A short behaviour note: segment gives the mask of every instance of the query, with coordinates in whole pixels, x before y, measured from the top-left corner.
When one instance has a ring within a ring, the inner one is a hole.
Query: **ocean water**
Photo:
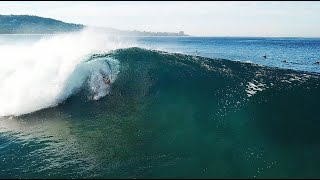
[[[235,61],[239,61],[250,62],[272,67],[278,67],[284,69],[293,69],[303,71],[320,72],[319,64],[314,63],[320,61],[320,38],[267,38],[245,37],[143,37],[138,39],[139,44],[143,47],[170,52],[178,52],[193,55],[195,55],[212,58],[222,58]],[[266,58],[262,57],[266,55]]]
[[[7,178],[316,178],[320,176],[320,130],[320,117],[319,113],[320,101],[320,65],[314,64],[320,57],[320,39],[286,38],[211,38],[189,37],[118,37],[101,35],[91,31],[86,31],[81,33],[53,36],[7,35],[0,37],[0,178]],[[111,80],[110,84],[103,83],[103,75]]]

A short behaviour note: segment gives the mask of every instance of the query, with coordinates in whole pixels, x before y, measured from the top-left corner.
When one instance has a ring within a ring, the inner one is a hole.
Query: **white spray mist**
[[[103,33],[99,33],[92,29],[86,29],[80,32],[56,35],[43,38],[33,43],[23,44],[12,44],[6,45],[2,43],[0,46],[0,116],[19,115],[36,111],[45,108],[55,106],[68,97],[81,86],[86,78],[92,76],[91,78],[101,78],[96,74],[100,71],[110,71],[102,59],[95,62],[82,63],[84,58],[89,54],[96,53],[105,53],[120,48],[130,47],[131,44],[119,38]],[[109,59],[110,63],[114,65],[109,74],[113,83],[119,68],[119,63],[115,60]],[[91,86],[98,86],[100,87],[97,99],[105,95],[108,91],[106,85],[91,84]],[[93,80],[89,82],[93,83]]]

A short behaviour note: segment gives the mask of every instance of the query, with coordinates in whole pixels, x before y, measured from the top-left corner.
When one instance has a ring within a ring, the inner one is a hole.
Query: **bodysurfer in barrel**
[[[107,77],[103,77],[103,80],[106,85],[109,85],[111,82],[109,78]]]

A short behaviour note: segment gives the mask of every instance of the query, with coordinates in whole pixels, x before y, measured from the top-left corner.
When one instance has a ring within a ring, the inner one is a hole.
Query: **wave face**
[[[0,50],[1,54],[0,61],[0,116],[17,115],[25,114],[45,108],[55,106],[60,103],[80,88],[86,82],[90,75],[89,85],[91,89],[95,86],[99,87],[96,99],[104,96],[107,88],[101,82],[101,78],[98,74],[102,72],[109,75],[112,83],[115,79],[118,72],[118,60],[101,58],[86,62],[85,59],[92,54],[97,53],[104,53],[122,47],[127,47],[130,45],[118,39],[114,40],[110,35],[98,33],[91,29],[87,29],[78,33],[57,35],[44,38],[32,43],[21,43],[6,45],[4,44],[0,45]]]
[[[7,84],[2,84],[1,93],[7,96],[1,96],[1,114],[20,113],[51,106],[63,100],[60,105],[16,118],[0,120],[0,132],[5,135],[18,136],[12,144],[7,136],[2,136],[3,147],[0,159],[4,159],[1,165],[0,177],[25,177],[104,178],[108,177],[125,178],[166,178],[170,177],[229,178],[314,177],[319,176],[320,125],[318,109],[320,105],[320,74],[273,68],[247,63],[147,50],[139,48],[129,48],[85,56],[93,52],[87,50],[80,56],[66,58],[75,60],[66,62],[47,59],[43,62],[27,59],[23,61],[26,67],[19,77],[26,77],[25,82],[16,79],[7,71],[5,76],[1,75],[1,82],[12,82],[13,89]],[[92,84],[96,87],[101,84],[101,70],[109,74],[112,92],[108,94],[108,86],[101,87],[101,96],[107,95],[97,101],[87,100],[91,95]],[[18,156],[13,153],[15,148],[23,148]],[[27,75],[29,69],[40,69],[40,71],[33,70],[34,75]],[[38,77],[38,81],[31,81],[31,77]],[[49,52],[44,51],[40,59]],[[5,81],[4,77],[10,77],[10,81]],[[13,63],[16,67],[20,63]]]

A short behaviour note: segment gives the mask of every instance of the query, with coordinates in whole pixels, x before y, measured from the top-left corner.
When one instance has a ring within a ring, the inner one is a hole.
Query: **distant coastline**
[[[16,35],[20,34],[29,35],[43,35],[58,34],[62,33],[80,31],[86,27],[90,27],[92,26],[88,26],[80,24],[68,23],[55,19],[36,16],[28,15],[0,15],[0,35],[11,35],[15,34]],[[128,36],[189,36],[184,33],[184,31],[180,31],[175,33],[171,32],[159,32],[139,31],[135,30],[131,31],[118,30],[113,28],[97,27],[92,27],[98,30],[105,32],[114,33],[119,35]]]

